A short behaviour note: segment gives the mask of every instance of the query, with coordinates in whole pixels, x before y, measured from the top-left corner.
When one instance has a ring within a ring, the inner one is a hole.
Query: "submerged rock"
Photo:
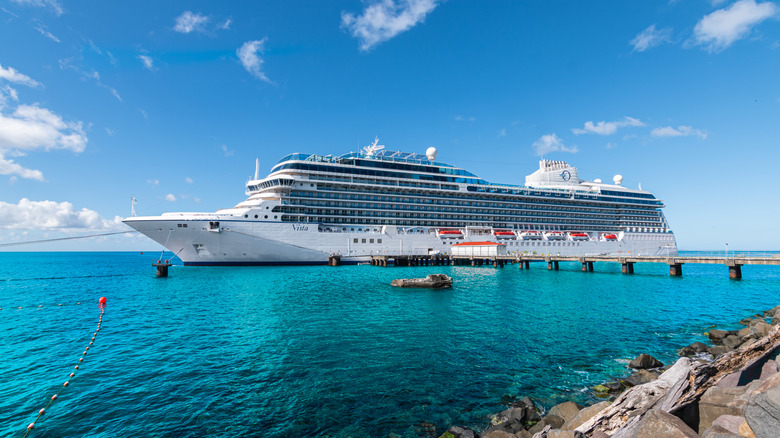
[[[644,369],[659,368],[664,366],[663,363],[658,360],[652,356],[648,354],[640,354],[638,357],[631,361],[630,361],[628,366],[635,369]]]
[[[396,279],[391,282],[391,286],[418,288],[446,288],[451,287],[453,283],[452,278],[444,274],[431,274],[424,278],[400,279]]]

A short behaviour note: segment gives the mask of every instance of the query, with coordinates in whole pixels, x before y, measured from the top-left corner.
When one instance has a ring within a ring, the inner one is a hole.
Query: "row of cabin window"
[[[353,243],[359,243],[359,239],[360,240],[360,243],[366,243],[367,238],[357,239],[359,238],[353,238]],[[369,243],[375,243],[375,239],[372,238],[367,240],[369,240]],[[382,244],[382,239],[376,239],[376,243]]]

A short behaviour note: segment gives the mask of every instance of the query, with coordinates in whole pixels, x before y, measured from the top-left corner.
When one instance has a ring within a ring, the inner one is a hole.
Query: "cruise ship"
[[[330,257],[339,256],[342,263],[358,263],[378,255],[398,256],[450,254],[453,245],[463,242],[493,242],[505,245],[506,254],[674,256],[678,253],[675,238],[662,212],[663,202],[647,191],[625,188],[618,174],[610,184],[579,179],[577,168],[563,161],[540,160],[539,168],[525,178],[524,185],[498,184],[487,181],[462,168],[437,161],[437,149],[429,148],[425,155],[387,150],[376,141],[359,151],[338,156],[295,153],[284,157],[261,179],[257,162],[254,178],[246,182],[246,200],[233,207],[210,213],[165,213],[160,216],[129,216],[123,222],[154,240],[178,256],[185,265],[327,264]]]

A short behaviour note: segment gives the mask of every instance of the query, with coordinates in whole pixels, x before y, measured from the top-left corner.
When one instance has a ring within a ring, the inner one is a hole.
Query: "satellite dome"
[[[613,177],[613,181],[615,185],[621,185],[623,180],[623,176],[618,174]]]
[[[427,158],[431,161],[435,161],[438,152],[436,148],[434,147],[430,147],[426,150],[426,154]]]
[[[594,182],[600,184],[602,183],[602,180],[600,179],[595,179]]]

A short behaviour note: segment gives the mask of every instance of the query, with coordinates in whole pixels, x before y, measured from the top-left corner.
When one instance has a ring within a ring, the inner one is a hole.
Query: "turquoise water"
[[[561,271],[547,271],[546,264],[532,264],[531,270],[465,267],[172,267],[170,278],[156,279],[151,264],[160,253],[0,253],[0,352],[4,384],[0,386],[0,436],[23,436],[27,426],[62,386],[98,325],[98,297],[107,296],[108,304],[99,335],[76,376],[40,420],[30,436],[67,437],[163,436],[172,437],[229,436],[327,436],[344,437],[427,436],[433,424],[437,435],[453,424],[483,428],[488,414],[501,410],[502,396],[531,396],[546,408],[563,400],[592,401],[588,387],[627,373],[626,362],[641,353],[650,353],[666,363],[675,360],[675,350],[696,340],[713,324],[726,328],[743,318],[780,304],[780,267],[743,266],[743,281],[730,281],[724,265],[684,265],[684,278],[669,278],[666,264],[636,264],[634,276],[622,275],[618,264],[595,263],[596,273],[582,273],[578,263],[561,263]],[[452,290],[408,290],[389,287],[391,279],[444,273],[455,278]]]

